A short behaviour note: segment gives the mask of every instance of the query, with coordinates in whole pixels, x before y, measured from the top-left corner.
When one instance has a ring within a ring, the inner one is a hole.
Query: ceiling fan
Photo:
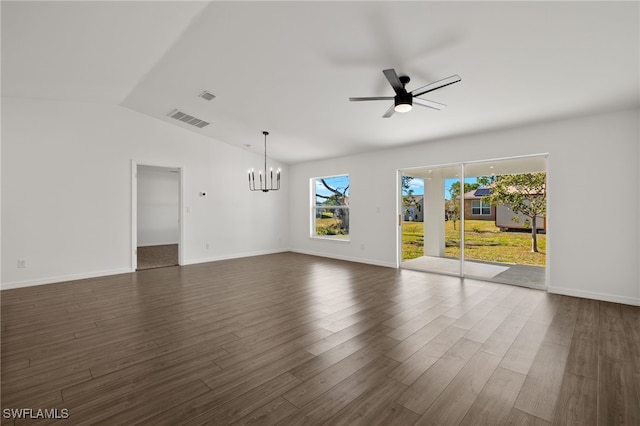
[[[392,100],[395,102],[385,113],[382,117],[387,118],[391,117],[394,112],[404,113],[410,111],[414,103],[422,106],[439,110],[445,107],[446,105],[436,102],[418,98],[419,96],[438,89],[461,81],[461,79],[457,74],[429,84],[409,92],[405,88],[406,84],[411,80],[408,76],[399,76],[394,69],[387,69],[382,71],[397,95],[396,96],[376,97],[349,97],[350,101]]]

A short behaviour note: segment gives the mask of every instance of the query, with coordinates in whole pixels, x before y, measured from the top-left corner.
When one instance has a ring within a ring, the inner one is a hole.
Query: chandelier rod
[[[267,164],[267,135],[270,133],[266,131],[263,131],[264,139],[264,162],[265,182],[265,188],[266,186]]]

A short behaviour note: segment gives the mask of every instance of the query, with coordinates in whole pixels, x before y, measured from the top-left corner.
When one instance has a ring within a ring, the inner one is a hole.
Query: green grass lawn
[[[465,259],[495,262],[513,263],[538,266],[545,266],[546,240],[546,235],[538,234],[538,253],[531,252],[531,232],[504,232],[495,226],[493,221],[486,221],[466,220],[465,225]],[[407,260],[418,257],[423,255],[424,229],[422,222],[403,222],[403,259]],[[446,246],[445,251],[445,257],[460,258],[460,222],[455,223],[457,230],[453,230],[453,221],[444,221]]]
[[[402,228],[403,230],[402,238],[403,244],[402,243],[403,259],[407,260],[419,257],[423,255],[424,233],[424,227],[422,222],[403,222]]]
[[[337,238],[348,238],[348,235],[344,235],[342,230],[340,228],[341,221],[334,219],[330,213],[325,213],[322,218],[316,218],[315,221],[316,231],[316,235],[323,236],[329,236]]]

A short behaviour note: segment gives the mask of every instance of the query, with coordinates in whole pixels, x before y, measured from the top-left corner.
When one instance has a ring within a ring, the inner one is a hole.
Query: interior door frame
[[[137,271],[137,245],[138,241],[137,234],[137,228],[138,210],[137,212],[138,193],[137,176],[138,166],[149,166],[174,169],[179,170],[179,186],[178,193],[179,215],[179,222],[178,265],[184,265],[184,237],[185,233],[184,212],[184,167],[180,165],[162,164],[150,161],[141,161],[131,160],[131,245],[130,249],[131,257],[131,272]]]

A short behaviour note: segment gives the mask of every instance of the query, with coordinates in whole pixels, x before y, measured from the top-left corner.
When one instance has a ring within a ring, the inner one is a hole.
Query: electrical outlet
[[[205,248],[208,249],[210,249],[210,243],[208,242],[205,243]]]
[[[17,262],[17,267],[21,269],[27,267],[27,263],[25,259],[19,259]]]

